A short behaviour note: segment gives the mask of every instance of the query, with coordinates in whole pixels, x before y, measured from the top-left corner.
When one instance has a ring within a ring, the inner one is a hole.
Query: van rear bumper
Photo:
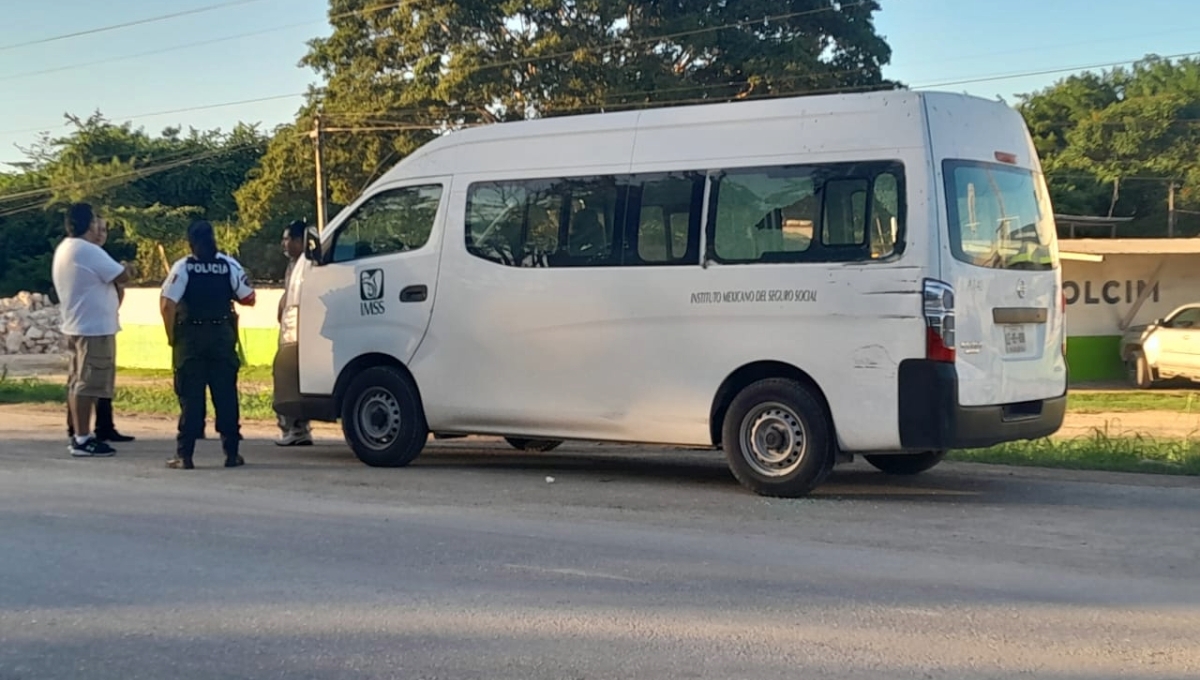
[[[274,400],[273,407],[277,414],[294,419],[333,422],[337,419],[336,409],[331,396],[301,395],[299,381],[299,348],[297,343],[279,345],[273,365]]]
[[[1067,399],[1066,390],[1058,397],[1019,403],[982,406],[960,406],[958,400],[958,376],[954,364],[910,358],[901,362],[899,370],[899,428],[902,447],[909,450],[936,450],[960,448],[983,448],[1006,442],[1035,439],[1048,436],[1059,430],[1063,423]]]

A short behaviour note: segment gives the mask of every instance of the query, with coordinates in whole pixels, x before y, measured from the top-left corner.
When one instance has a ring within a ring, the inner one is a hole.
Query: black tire
[[[408,465],[421,453],[428,438],[428,430],[418,392],[408,377],[400,371],[390,366],[376,366],[364,370],[353,378],[345,392],[341,406],[342,428],[346,441],[360,461],[371,467],[402,467]]]
[[[516,449],[524,451],[545,452],[551,451],[561,445],[564,442],[560,440],[553,440],[520,438],[506,437],[505,440],[509,445]]]
[[[1153,380],[1148,363],[1143,353],[1139,351],[1134,351],[1126,362],[1126,366],[1129,379],[1133,386],[1139,389],[1149,389],[1153,384]]]
[[[895,475],[915,475],[926,471],[934,467],[942,461],[948,453],[944,450],[939,450],[909,454],[881,455],[865,455],[864,459],[870,464],[884,473]]]
[[[759,495],[781,497],[803,497],[824,481],[833,468],[834,454],[829,416],[819,400],[802,384],[791,379],[771,378],[757,381],[743,389],[731,402],[726,412],[722,426],[722,444],[730,470],[740,483]]]

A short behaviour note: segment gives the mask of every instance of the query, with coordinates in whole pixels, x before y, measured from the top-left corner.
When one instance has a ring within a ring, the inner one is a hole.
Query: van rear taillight
[[[923,285],[923,311],[926,323],[926,358],[933,361],[954,363],[955,359],[955,324],[953,287],[949,284],[938,280],[926,279]]]

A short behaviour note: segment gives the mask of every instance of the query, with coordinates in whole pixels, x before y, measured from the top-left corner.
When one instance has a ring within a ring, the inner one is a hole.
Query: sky
[[[64,113],[85,117],[98,110],[113,121],[129,120],[153,135],[170,126],[230,129],[239,121],[258,122],[265,130],[292,119],[316,73],[298,65],[311,38],[328,35],[327,0],[7,0],[0,36],[0,165],[24,159],[21,149],[38,140],[39,132],[67,133]],[[1152,54],[1170,56],[1200,51],[1200,17],[1195,0],[1142,0],[1132,5],[1114,0],[879,0],[883,10],[876,14],[876,27],[894,52],[883,74],[915,88],[948,90],[1016,102],[1016,95],[1042,89],[1073,72],[1105,68]],[[176,18],[98,32],[91,30],[172,13],[184,13]],[[79,32],[83,35],[48,41],[44,39]],[[223,105],[268,98],[259,102]]]

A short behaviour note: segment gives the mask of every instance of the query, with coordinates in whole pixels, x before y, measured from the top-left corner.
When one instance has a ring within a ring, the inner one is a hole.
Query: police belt
[[[177,321],[177,325],[181,326],[188,325],[196,326],[211,325],[219,325],[232,324],[234,318],[227,316],[225,317],[221,317],[206,319],[186,319]]]

